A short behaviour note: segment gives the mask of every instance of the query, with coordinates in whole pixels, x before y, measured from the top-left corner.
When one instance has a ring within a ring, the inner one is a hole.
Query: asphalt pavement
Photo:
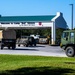
[[[19,48],[17,45],[15,50],[10,49],[9,51],[8,48],[5,47],[3,50],[0,50],[0,54],[6,54],[19,55],[29,55],[42,56],[48,56],[61,57],[67,57],[64,51],[64,50],[61,49],[60,46],[53,46],[45,45],[37,44],[37,46],[36,47],[32,46],[34,47],[25,47],[21,45]]]

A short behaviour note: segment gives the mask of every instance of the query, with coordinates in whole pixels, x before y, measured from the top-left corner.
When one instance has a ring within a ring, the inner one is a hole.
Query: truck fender
[[[74,47],[75,50],[75,44],[69,43],[71,44],[66,44],[64,49],[65,51],[67,47],[70,46]]]

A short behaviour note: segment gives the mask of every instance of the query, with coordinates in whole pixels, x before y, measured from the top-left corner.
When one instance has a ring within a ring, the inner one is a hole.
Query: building
[[[56,28],[62,28],[67,29],[68,27],[66,22],[64,18],[63,19],[63,14],[61,12],[57,12],[57,14],[55,15],[50,15],[36,16],[1,16],[0,14],[0,29],[27,29],[36,28],[34,29],[39,28],[46,28],[51,27],[51,38],[52,44],[54,44],[56,40]]]

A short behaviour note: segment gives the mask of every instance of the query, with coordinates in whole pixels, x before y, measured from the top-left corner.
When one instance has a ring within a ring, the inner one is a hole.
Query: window
[[[69,34],[68,32],[64,32],[62,36],[62,38],[67,38]]]
[[[74,33],[72,31],[70,34],[71,39],[73,36],[74,38]]]

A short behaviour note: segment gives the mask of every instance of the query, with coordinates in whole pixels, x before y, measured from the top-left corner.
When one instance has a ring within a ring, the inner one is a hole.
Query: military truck
[[[20,48],[20,45],[27,46],[25,47],[32,46],[36,46],[36,39],[35,41],[34,37],[30,36],[20,36],[22,37],[17,40],[17,43]]]
[[[61,37],[61,42],[60,47],[64,49],[67,56],[70,57],[74,57],[75,55],[75,30],[67,30],[63,31],[63,33]]]
[[[11,48],[14,49],[16,48],[16,34],[15,30],[11,29],[6,29],[8,30],[0,30],[0,36],[1,48],[2,50],[4,47],[8,47],[9,50]]]

